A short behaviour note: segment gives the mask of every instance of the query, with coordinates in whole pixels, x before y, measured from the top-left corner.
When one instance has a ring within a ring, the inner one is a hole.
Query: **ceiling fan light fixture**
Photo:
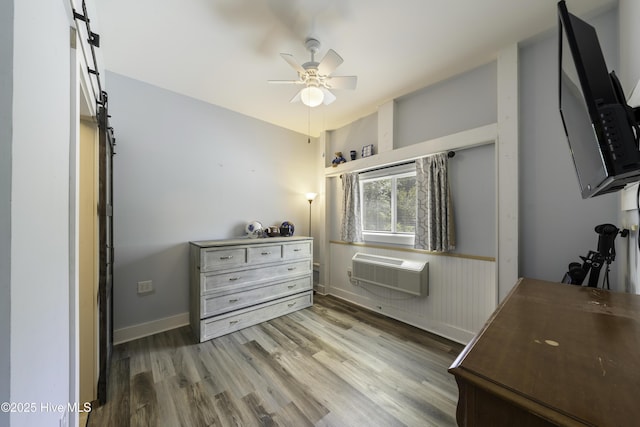
[[[324,93],[319,87],[315,86],[308,86],[302,90],[300,95],[302,103],[310,107],[314,107],[318,106],[323,103],[324,97]]]
[[[320,42],[316,39],[308,38],[304,44],[311,54],[311,61],[305,63],[301,65],[295,60],[291,54],[281,53],[281,57],[298,73],[298,80],[269,80],[270,83],[280,83],[295,84],[304,86],[290,101],[291,103],[300,102],[309,107],[316,107],[322,104],[328,105],[336,100],[336,96],[332,93],[330,89],[355,89],[357,82],[357,76],[332,76],[333,71],[344,61],[333,49],[329,49],[320,62],[315,62],[315,56],[319,50],[320,46]]]

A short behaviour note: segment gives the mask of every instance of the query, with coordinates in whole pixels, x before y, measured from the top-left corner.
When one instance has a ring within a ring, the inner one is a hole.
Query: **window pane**
[[[397,220],[396,227],[396,232],[415,233],[416,215],[416,180],[414,176],[397,179],[397,189],[396,216]]]
[[[363,183],[363,229],[371,231],[391,231],[391,179],[383,179],[381,180],[368,181]]]

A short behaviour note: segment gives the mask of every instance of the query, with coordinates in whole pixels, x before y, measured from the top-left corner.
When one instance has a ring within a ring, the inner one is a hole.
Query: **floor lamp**
[[[318,193],[306,193],[306,199],[308,200],[309,204],[309,231],[308,235],[310,238],[311,234],[311,205],[314,199],[316,198],[317,194]]]

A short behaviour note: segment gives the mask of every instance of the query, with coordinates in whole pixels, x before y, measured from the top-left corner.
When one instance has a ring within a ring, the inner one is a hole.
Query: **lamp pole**
[[[313,201],[317,195],[316,193],[306,193],[306,199],[308,200],[309,204],[309,231],[308,235],[310,238],[311,234],[311,206]]]

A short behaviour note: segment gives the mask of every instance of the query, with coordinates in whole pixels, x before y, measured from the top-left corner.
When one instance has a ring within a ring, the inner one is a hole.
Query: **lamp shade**
[[[313,193],[309,192],[311,193],[306,193],[305,198],[310,202],[314,200],[316,198],[317,194],[318,193]]]
[[[315,107],[319,105],[323,102],[324,98],[324,94],[321,89],[316,86],[308,86],[302,90],[300,94],[302,103],[310,107]]]

